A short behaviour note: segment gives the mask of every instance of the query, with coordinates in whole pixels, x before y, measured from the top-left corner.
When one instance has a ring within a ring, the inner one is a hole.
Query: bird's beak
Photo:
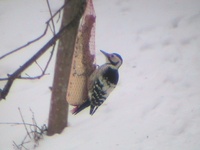
[[[108,58],[110,54],[102,50],[99,50]]]

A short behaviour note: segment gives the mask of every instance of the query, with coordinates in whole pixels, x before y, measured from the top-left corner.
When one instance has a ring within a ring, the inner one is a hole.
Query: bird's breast
[[[114,69],[113,69],[109,67],[109,68],[106,69],[103,75],[104,81],[105,79],[108,83],[116,85],[118,82],[119,77],[118,70]]]

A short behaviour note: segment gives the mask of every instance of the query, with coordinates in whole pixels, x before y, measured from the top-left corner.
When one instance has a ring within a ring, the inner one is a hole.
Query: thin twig
[[[24,74],[29,77],[31,77],[26,73]],[[21,78],[21,77],[22,76],[18,77]]]
[[[52,50],[48,60],[44,69],[43,71],[42,67],[37,63],[37,60],[36,63],[42,72],[41,75],[40,75],[33,77],[32,77],[28,75],[28,77],[23,77],[21,76],[17,79],[31,79],[29,80],[39,79],[45,75],[49,75],[49,73],[45,73],[50,63],[54,53],[56,44],[54,44],[52,48]]]
[[[26,130],[27,134],[31,140],[31,137],[26,126],[24,119],[21,112],[20,108],[18,108],[22,121]]]
[[[39,40],[46,35],[49,25],[50,24],[46,24],[46,27],[42,35],[41,35],[35,39],[31,41],[30,41],[26,44],[19,47],[15,49],[10,52],[7,53],[0,57],[0,60],[8,56],[9,55],[10,55],[26,47],[35,42]]]
[[[20,148],[15,142],[14,140],[13,143],[14,148],[17,148],[17,150],[21,149]]]
[[[48,19],[46,23],[50,22],[58,13],[60,13],[67,4],[69,1],[67,1],[68,2],[63,5],[64,6],[59,7],[61,8],[57,10],[55,14],[54,12],[54,16],[53,14],[52,16],[49,20]]]
[[[10,79],[8,78],[0,78],[0,81],[4,81]]]
[[[52,48],[52,50],[48,61],[47,62],[46,66],[44,70],[45,71],[46,71],[53,56],[55,49],[56,44],[54,44]]]
[[[39,67],[42,72],[44,72],[44,71],[40,65],[39,65],[37,61],[35,61],[36,65]]]
[[[26,135],[20,145],[22,147],[24,147],[22,148],[29,150],[23,145],[29,143],[30,141],[25,142],[26,138],[27,140],[27,135]]]
[[[58,15],[58,17],[56,21],[56,23],[58,23],[61,17],[61,10]]]
[[[42,74],[37,76],[31,77],[32,76],[24,77],[20,77],[16,79],[31,80],[39,79],[46,75],[50,75],[50,73],[42,73]]]
[[[36,129],[38,128],[34,127],[34,131],[32,131],[32,132],[35,142],[38,142],[39,137],[40,139],[40,133],[36,131],[38,130]],[[30,107],[30,110],[32,114],[32,123],[37,126],[37,123],[35,119],[34,113],[31,109]],[[41,132],[41,130],[39,131]],[[39,136],[38,137],[38,135],[39,135]]]
[[[25,123],[21,123],[9,122],[0,122],[0,124],[4,125],[2,124],[13,125],[24,125],[32,127],[36,127],[37,129],[41,130],[40,127],[34,124],[23,122]]]
[[[47,0],[47,3],[49,11],[51,18],[53,18],[50,5],[49,0]],[[53,35],[57,34],[56,33],[55,26],[53,19],[51,19],[52,24],[53,28]]]

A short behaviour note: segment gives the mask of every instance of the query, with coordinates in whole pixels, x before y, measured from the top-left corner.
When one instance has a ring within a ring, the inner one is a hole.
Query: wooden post
[[[64,9],[63,17],[62,22],[61,28],[65,26],[67,24],[71,23],[71,24],[66,30],[64,34],[61,38],[59,42],[56,60],[54,78],[52,90],[52,95],[51,100],[49,117],[48,126],[48,130],[47,134],[50,136],[56,133],[61,133],[66,126],[67,126],[68,106],[67,102],[66,101],[66,93],[69,80],[70,73],[71,67],[72,59],[74,48],[75,43],[78,30],[79,22],[83,13],[84,13],[85,8],[86,4],[86,0],[65,0],[67,4]]]

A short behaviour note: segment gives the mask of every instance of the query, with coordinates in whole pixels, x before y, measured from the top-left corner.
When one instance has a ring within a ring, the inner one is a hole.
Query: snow
[[[200,76],[200,55],[199,51],[200,45],[200,0],[158,0],[143,0],[139,1],[133,0],[94,0],[97,18],[96,35],[96,49],[97,63],[100,64],[104,63],[104,57],[99,51],[100,48],[108,52],[116,52],[122,55],[124,62],[120,70],[120,81],[118,86],[109,97],[105,104],[103,104],[93,116],[89,116],[89,108],[76,115],[69,114],[69,126],[62,133],[50,137],[46,136],[39,143],[38,150],[53,150],[57,149],[64,150],[84,149],[107,150],[113,149],[118,150],[124,149],[129,150],[200,150],[200,86],[199,82]],[[45,28],[45,22],[50,18],[46,1],[36,0],[0,0],[0,31],[1,35],[0,56],[13,49],[33,39],[41,34]],[[27,122],[31,122],[32,113],[30,111],[30,107],[34,112],[35,117],[39,127],[46,123],[47,125],[50,101],[50,92],[49,88],[52,84],[54,62],[54,58],[48,70],[50,75],[46,76],[39,80],[27,81],[29,80],[16,80],[11,90],[5,101],[0,101],[0,122],[21,122],[18,106],[21,110],[24,118]],[[47,37],[41,41],[10,57],[0,60],[0,77],[5,77],[7,73],[11,73],[36,52],[52,35],[49,30]],[[24,126],[13,126],[0,124],[0,150],[13,149],[12,142],[20,143],[23,139],[26,133]],[[25,72],[31,75],[37,75],[40,71],[35,64]],[[54,12],[62,5],[63,1],[56,1],[50,0],[53,12]],[[50,51],[49,51],[38,61],[42,66],[48,58]],[[3,88],[5,82],[0,82],[0,88]],[[32,144],[26,146],[32,150]]]

